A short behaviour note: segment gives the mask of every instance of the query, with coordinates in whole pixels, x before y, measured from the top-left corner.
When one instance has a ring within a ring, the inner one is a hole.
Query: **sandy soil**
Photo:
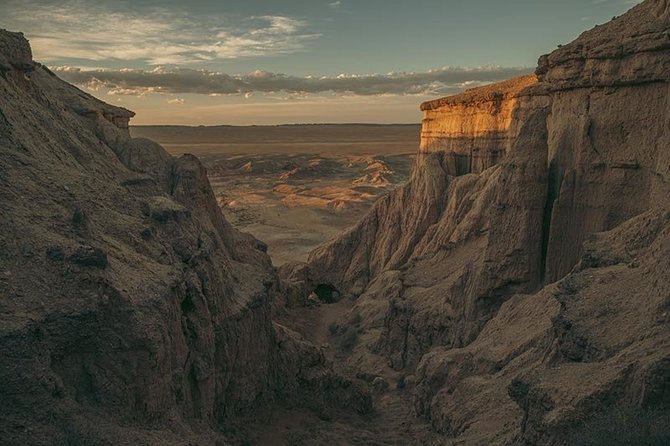
[[[153,126],[131,128],[133,136],[150,138],[160,143],[173,154],[192,153],[200,157],[207,168],[217,199],[227,218],[235,227],[251,233],[267,244],[274,263],[280,265],[288,261],[304,261],[311,250],[319,244],[340,233],[362,216],[378,198],[407,179],[418,138],[419,125],[290,125],[292,126],[208,127]]]

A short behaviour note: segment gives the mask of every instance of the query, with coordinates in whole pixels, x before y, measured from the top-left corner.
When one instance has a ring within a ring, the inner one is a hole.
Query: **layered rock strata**
[[[444,152],[444,169],[449,175],[458,176],[470,173],[479,173],[499,163],[510,150],[513,142],[520,132],[517,110],[525,89],[538,81],[534,74],[493,85],[471,90],[459,95],[426,102],[420,106],[423,113],[420,152]]]

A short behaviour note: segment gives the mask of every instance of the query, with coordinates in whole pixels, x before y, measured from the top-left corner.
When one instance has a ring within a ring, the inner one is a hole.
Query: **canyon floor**
[[[299,125],[232,127],[140,126],[131,128],[133,136],[149,138],[160,143],[173,155],[188,153],[198,156],[205,165],[217,199],[226,217],[236,228],[250,233],[268,245],[268,252],[276,266],[292,261],[306,261],[308,253],[319,244],[339,234],[359,219],[379,197],[407,180],[415,153],[419,130],[419,125],[345,125]]]

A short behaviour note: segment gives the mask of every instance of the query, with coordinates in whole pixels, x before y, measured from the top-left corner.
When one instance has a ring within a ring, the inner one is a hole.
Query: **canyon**
[[[535,74],[424,103],[420,147],[407,182],[383,196],[348,230],[314,249],[306,260],[273,267],[265,243],[234,228],[222,213],[203,164],[193,155],[171,156],[156,142],[129,134],[130,111],[106,104],[62,81],[34,60],[23,35],[0,30],[0,402],[0,436],[5,444],[207,444],[454,444],[483,445],[666,444],[670,439],[670,141],[670,1],[646,0],[625,14],[591,30],[539,60]]]
[[[249,415],[259,416],[275,403],[301,407],[324,415],[341,408],[367,414],[371,409],[370,393],[362,386],[334,373],[319,349],[272,320],[273,306],[282,300],[283,290],[263,243],[232,228],[221,213],[201,163],[192,154],[174,158],[152,140],[130,137],[127,123],[134,113],[102,102],[55,77],[46,67],[32,61],[30,47],[21,34],[2,31],[0,38],[0,145],[1,261],[0,436],[4,444],[227,444],[245,439],[235,424]]]

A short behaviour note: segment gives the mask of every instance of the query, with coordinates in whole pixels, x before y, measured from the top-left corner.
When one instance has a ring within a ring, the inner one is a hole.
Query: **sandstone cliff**
[[[510,150],[513,142],[520,134],[518,108],[527,87],[537,82],[535,74],[488,86],[470,90],[460,95],[440,99],[422,104],[421,109],[424,113],[421,134],[420,153],[443,152],[443,166],[448,175],[458,176],[470,173],[479,173],[499,163]]]
[[[28,43],[21,34],[0,30],[0,289],[0,437],[6,445],[98,444],[223,444],[237,436],[225,434],[238,417],[258,413],[277,400],[323,411],[338,403],[363,412],[370,409],[368,394],[330,372],[320,351],[271,321],[271,303],[280,287],[262,243],[231,228],[219,210],[202,165],[194,156],[170,157],[157,143],[129,137],[127,126],[133,112],[104,103],[62,81],[32,59]]]
[[[470,444],[562,444],[578,431],[587,429],[616,410],[630,415],[650,411],[667,421],[670,383],[670,327],[667,323],[668,293],[665,261],[668,243],[670,182],[670,3],[666,0],[647,0],[625,15],[583,34],[575,41],[540,59],[536,75],[470,91],[461,95],[425,103],[421,146],[409,184],[390,194],[348,232],[314,250],[309,259],[308,283],[328,283],[357,300],[353,312],[367,318],[362,323],[375,339],[367,343],[368,355],[382,355],[394,369],[414,374],[414,413],[430,421],[446,440]]]

